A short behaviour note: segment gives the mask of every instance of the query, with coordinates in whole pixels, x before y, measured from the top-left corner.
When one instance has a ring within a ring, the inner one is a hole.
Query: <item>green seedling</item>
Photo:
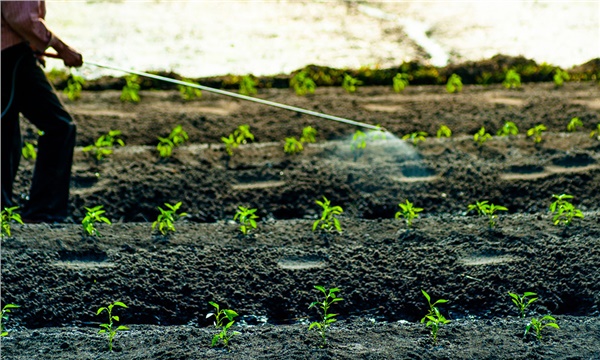
[[[591,131],[590,134],[590,138],[594,138],[595,137],[599,142],[600,140],[600,123],[598,123],[595,130]]]
[[[567,72],[560,69],[556,69],[556,71],[553,77],[553,79],[554,83],[557,88],[563,86],[565,81],[569,81],[570,80],[570,76]]]
[[[436,134],[437,138],[446,137],[451,137],[452,133],[451,129],[447,126],[445,125],[441,125]]]
[[[101,236],[95,226],[96,223],[105,223],[110,225],[111,221],[106,217],[104,216],[105,212],[102,205],[95,206],[97,207],[89,208],[85,207],[86,211],[86,214],[82,222],[84,233],[90,236]]]
[[[325,347],[327,344],[327,330],[331,324],[337,321],[336,318],[337,314],[333,314],[329,312],[331,305],[344,299],[336,295],[341,290],[338,288],[331,288],[327,290],[322,286],[317,285],[313,287],[320,291],[324,297],[323,301],[318,301],[312,302],[309,306],[309,308],[317,307],[321,309],[321,320],[317,322],[312,322],[309,326],[309,331],[313,329],[318,331],[322,339],[321,347]]]
[[[22,216],[14,211],[20,207],[16,206],[12,207],[4,208],[1,212],[1,234],[4,238],[4,236],[11,236],[11,223],[15,222],[23,225]]]
[[[257,224],[255,219],[259,218],[255,213],[258,209],[252,209],[246,208],[242,206],[238,206],[238,209],[234,217],[234,221],[238,220],[240,224],[240,230],[244,235],[248,235],[250,231],[257,228]]]
[[[438,339],[438,333],[440,326],[451,322],[443,316],[439,310],[436,305],[448,302],[448,300],[442,299],[438,300],[432,304],[430,296],[424,290],[420,290],[427,300],[429,306],[429,310],[427,314],[422,318],[420,322],[426,324],[426,327],[430,327],[430,335],[431,333],[433,343],[436,344]]]
[[[7,314],[11,313],[11,309],[21,308],[20,307],[19,305],[11,304],[7,304],[2,308],[1,312],[0,321],[0,337],[5,337],[9,335],[9,331],[6,330],[5,326],[5,322],[9,319],[9,315]]]
[[[233,156],[233,149],[238,147],[242,144],[246,144],[248,140],[254,141],[254,135],[250,131],[249,125],[240,125],[234,132],[227,137],[222,137],[221,139],[225,146],[226,151],[229,156]]]
[[[298,96],[303,96],[307,94],[314,94],[316,88],[316,84],[310,76],[307,71],[303,70],[298,73],[290,79],[290,87],[292,87]]]
[[[74,101],[80,99],[83,86],[86,83],[83,77],[71,74],[67,82],[67,87],[63,91],[67,96],[69,100]]]
[[[183,100],[187,101],[192,100],[195,98],[201,98],[202,94],[201,90],[197,88],[185,85],[178,85],[180,95]],[[185,82],[196,85],[200,85],[198,83],[188,78],[183,78],[182,81]]]
[[[462,80],[460,76],[456,74],[452,74],[448,79],[446,86],[446,89],[449,94],[461,92],[462,90],[463,85]]]
[[[546,315],[539,320],[536,318],[532,318],[528,325],[527,325],[523,336],[525,337],[530,331],[532,328],[535,332],[535,335],[539,342],[542,340],[542,330],[547,327],[551,327],[556,329],[560,329],[557,323],[555,318],[549,315]]]
[[[221,340],[226,348],[229,348],[229,342],[233,336],[241,334],[240,332],[234,331],[229,332],[229,330],[235,322],[234,319],[239,314],[232,310],[226,309],[221,309],[217,303],[213,302],[208,302],[212,306],[216,308],[216,312],[207,314],[206,318],[215,317],[214,326],[221,331],[212,338],[211,347],[216,346]]]
[[[167,158],[171,156],[172,152],[175,147],[174,143],[169,139],[168,138],[158,137],[159,142],[156,147],[159,152],[159,156],[162,158]]]
[[[160,212],[157,218],[152,225],[152,231],[157,230],[164,236],[171,232],[175,232],[176,230],[174,225],[175,221],[184,216],[189,215],[185,212],[178,214],[177,213],[183,202],[179,202],[173,205],[166,203],[163,204],[167,207],[167,210],[157,207]]]
[[[308,126],[303,128],[302,135],[300,139],[300,142],[305,143],[315,143],[316,141],[317,130],[310,126]]]
[[[127,102],[138,103],[140,100],[139,92],[140,88],[140,84],[138,82],[139,77],[133,74],[125,77],[126,85],[122,88],[122,92],[119,99],[123,102]]]
[[[344,78],[342,83],[342,87],[346,90],[347,93],[352,93],[356,92],[358,85],[362,85],[362,81],[359,80],[353,77],[348,74],[344,74]]]
[[[487,201],[477,201],[476,204],[472,204],[468,205],[468,212],[475,210],[477,211],[479,216],[488,216],[488,224],[491,229],[496,225],[496,220],[499,218],[495,211],[505,211],[509,210],[506,207],[493,204],[491,204]]]
[[[539,144],[542,140],[542,133],[548,129],[542,124],[539,124],[534,127],[527,130],[527,137],[529,137],[533,138],[535,144]]]
[[[510,69],[506,74],[505,79],[502,84],[505,88],[509,89],[513,89],[520,88],[521,86],[521,78],[519,74],[516,70],[512,69]]]
[[[157,149],[161,158],[167,158],[171,156],[174,148],[178,147],[184,143],[189,140],[189,136],[185,130],[184,131],[181,125],[177,125],[171,132],[167,138],[157,137],[159,141],[159,144],[157,144]]]
[[[526,314],[526,309],[534,302],[538,300],[536,293],[532,292],[525,292],[521,296],[515,293],[508,292],[509,296],[510,296],[512,301],[517,307],[521,318],[524,318]]]
[[[331,232],[336,231],[341,234],[342,228],[340,222],[336,217],[344,212],[341,206],[331,206],[331,202],[323,195],[323,201],[316,200],[317,204],[322,207],[322,213],[321,218],[315,221],[312,228],[314,232],[318,228],[327,232]]]
[[[108,313],[108,323],[101,324],[99,325],[101,329],[98,333],[101,334],[105,333],[108,337],[109,345],[109,351],[113,352],[113,340],[118,331],[127,331],[130,329],[126,326],[120,325],[116,326],[115,322],[119,322],[120,320],[119,316],[111,314],[114,306],[129,308],[124,303],[117,301],[105,307],[102,307],[97,310],[97,315],[99,315],[105,311]]]
[[[481,146],[486,142],[491,139],[492,139],[492,135],[491,134],[486,132],[485,127],[482,126],[477,133],[474,134],[473,139],[475,143],[479,146]]]
[[[256,95],[257,93],[256,87],[257,83],[256,82],[252,77],[248,75],[249,76],[243,76],[240,81],[239,88],[239,93],[243,95],[250,96]]]
[[[393,81],[393,88],[396,93],[399,93],[403,91],[409,84],[409,75],[405,73],[398,73],[394,76]]]
[[[113,153],[112,149],[115,145],[115,143],[121,146],[126,145],[120,137],[122,133],[118,130],[110,130],[108,134],[103,135],[98,138],[94,144],[86,146],[81,150],[84,152],[90,152],[96,161],[100,161]]]
[[[582,127],[583,126],[583,122],[577,117],[573,117],[569,122],[567,126],[567,131],[570,132],[574,132],[576,131],[578,127]]]
[[[572,224],[573,219],[578,218],[584,219],[582,211],[576,208],[571,202],[567,201],[567,199],[571,199],[574,197],[571,195],[563,194],[559,195],[553,194],[552,197],[557,200],[551,203],[550,207],[550,211],[553,215],[553,223],[555,226],[559,225],[563,225],[567,226]]]
[[[366,147],[366,141],[367,137],[365,133],[359,130],[356,130],[355,134],[353,136],[351,144],[351,151],[354,157],[354,161],[357,161],[360,157],[364,155],[364,150]]]
[[[404,135],[402,138],[404,140],[410,140],[415,147],[419,142],[423,142],[427,139],[425,138],[429,135],[425,132],[421,131],[417,131],[412,133]]]
[[[394,218],[399,219],[401,216],[405,219],[407,227],[411,229],[412,222],[415,218],[420,217],[418,213],[423,211],[423,208],[414,207],[412,203],[407,199],[405,204],[401,203],[398,206],[402,209],[396,213]]]
[[[294,137],[287,137],[285,140],[284,151],[285,153],[290,154],[295,154],[300,152],[304,149],[301,141],[299,141]]]
[[[26,159],[30,159],[34,160],[37,158],[37,154],[36,149],[33,143],[27,142],[25,142],[23,147],[22,150],[22,156]]]
[[[508,121],[498,130],[497,134],[498,136],[502,136],[517,135],[519,132],[518,128],[514,122]]]

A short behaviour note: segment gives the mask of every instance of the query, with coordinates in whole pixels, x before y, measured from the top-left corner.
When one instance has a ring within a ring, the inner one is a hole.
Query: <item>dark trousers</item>
[[[2,101],[1,136],[1,208],[19,206],[13,199],[13,185],[19,165],[22,150],[19,114],[23,114],[28,120],[44,133],[38,140],[38,156],[36,162],[28,201],[21,211],[22,217],[34,220],[61,220],[68,215],[69,190],[73,152],[75,144],[76,128],[72,118],[65,109],[38,63],[31,49],[25,44],[18,44],[2,51],[1,58],[1,93]]]

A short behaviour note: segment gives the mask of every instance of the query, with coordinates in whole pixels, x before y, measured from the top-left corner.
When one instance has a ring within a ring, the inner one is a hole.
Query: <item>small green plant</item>
[[[129,308],[124,303],[117,301],[105,307],[102,307],[97,310],[97,316],[106,311],[108,314],[108,323],[101,324],[99,325],[101,329],[98,333],[101,334],[105,333],[108,337],[109,345],[109,351],[113,352],[113,340],[118,331],[127,331],[130,329],[126,326],[122,325],[116,326],[115,322],[119,322],[120,320],[119,316],[112,314],[114,306]]]
[[[323,195],[323,201],[316,200],[317,204],[322,207],[322,213],[321,218],[315,221],[312,228],[314,232],[318,228],[327,232],[331,232],[336,231],[341,234],[342,228],[340,222],[336,217],[344,212],[341,206],[331,206],[331,202]]]
[[[513,89],[520,88],[521,86],[521,78],[519,74],[516,70],[512,69],[511,69],[506,73],[505,78],[502,84],[505,88],[509,89]]]
[[[20,307],[19,305],[11,304],[7,304],[2,308],[1,312],[0,321],[0,337],[5,337],[9,335],[9,331],[7,331],[5,327],[5,323],[9,318],[8,314],[11,313],[11,309],[21,308]]]
[[[479,146],[481,146],[486,142],[491,139],[492,139],[492,135],[491,134],[486,132],[485,127],[482,126],[478,131],[478,132],[474,134],[473,139],[475,143]]]
[[[353,77],[348,74],[344,74],[344,78],[342,83],[342,87],[346,90],[347,93],[352,93],[356,92],[358,85],[362,85],[362,81],[359,80]]]
[[[81,92],[85,81],[83,77],[77,75],[71,74],[68,79],[66,88],[63,91],[67,96],[69,100],[73,101],[77,100],[81,98]]]
[[[166,203],[164,203],[167,209],[167,210],[157,207],[160,213],[157,218],[152,225],[152,230],[158,230],[163,236],[170,232],[175,232],[176,230],[174,225],[175,221],[184,216],[189,215],[185,212],[178,214],[177,213],[183,202],[179,202],[173,205]]]
[[[419,217],[418,213],[423,211],[423,208],[414,207],[412,203],[407,199],[405,204],[401,203],[398,206],[402,209],[396,213],[394,218],[398,219],[402,216],[405,220],[408,228],[411,228],[412,222],[415,218]]]
[[[487,201],[477,201],[476,204],[472,204],[468,205],[468,212],[476,210],[479,216],[487,216],[488,220],[488,224],[491,229],[496,225],[496,221],[498,218],[497,211],[505,211],[509,210],[506,207],[492,204]]]
[[[441,125],[436,134],[437,138],[446,137],[451,137],[452,133],[451,129],[447,126],[445,125]]]
[[[246,208],[242,206],[238,206],[238,209],[234,217],[234,221],[237,220],[240,224],[240,230],[244,235],[248,235],[251,230],[257,228],[257,224],[255,219],[259,218],[255,213],[258,209],[252,209]]]
[[[592,138],[596,137],[597,140],[600,141],[600,123],[598,123],[595,130],[591,131],[590,134],[590,138]]]
[[[22,156],[26,159],[30,159],[34,160],[37,158],[37,154],[36,149],[33,143],[27,142],[25,142],[23,147],[22,150]]]
[[[248,76],[243,76],[240,81],[239,88],[239,93],[243,95],[250,96],[256,95],[257,93],[256,87],[257,83],[256,82],[251,76],[247,75]]]
[[[309,94],[314,94],[316,88],[316,84],[310,76],[307,71],[303,70],[299,72],[294,76],[290,80],[290,87],[293,88],[297,95],[302,96]]]
[[[140,84],[138,82],[139,79],[137,75],[133,74],[125,77],[126,84],[123,88],[119,99],[123,102],[127,102],[138,103],[140,100],[139,92],[140,88]]]
[[[4,208],[1,212],[1,236],[11,236],[11,223],[15,222],[20,224],[24,224],[22,220],[21,215],[15,212],[19,207],[15,206],[16,207],[12,207]]]
[[[438,333],[440,326],[450,323],[450,320],[446,319],[441,313],[436,305],[448,302],[448,300],[442,299],[438,300],[432,304],[431,299],[427,292],[421,290],[423,295],[427,300],[429,306],[429,310],[427,314],[422,318],[420,322],[426,324],[426,327],[430,327],[430,335],[431,333],[433,343],[436,344],[438,339]]]
[[[321,321],[313,322],[309,325],[309,331],[313,329],[313,328],[318,331],[322,339],[321,347],[325,347],[327,344],[327,330],[331,324],[335,323],[337,314],[330,313],[329,310],[332,304],[344,300],[336,294],[341,290],[338,288],[334,288],[326,289],[322,286],[317,285],[313,287],[320,291],[324,297],[323,301],[318,301],[312,302],[309,306],[309,308],[317,307],[321,309]]]
[[[446,89],[449,94],[461,92],[462,90],[463,85],[462,80],[460,76],[456,74],[452,74],[448,79],[446,86]]]
[[[393,81],[393,88],[396,93],[399,93],[403,91],[409,84],[409,75],[405,73],[398,73],[394,76]]]
[[[86,214],[82,222],[84,233],[90,236],[101,236],[95,226],[96,223],[101,223],[103,222],[110,225],[111,221],[103,215],[107,211],[103,210],[103,205],[98,205],[98,206],[90,208],[85,207],[86,211]]]
[[[570,132],[574,132],[576,131],[578,127],[582,127],[583,126],[583,122],[577,117],[573,117],[569,122],[567,126],[567,131]]]
[[[183,100],[187,101],[191,100],[195,98],[199,98],[202,96],[202,92],[200,89],[193,87],[185,85],[178,85],[180,95]],[[188,78],[185,78],[181,80],[195,85],[199,85],[198,83]]]
[[[167,158],[171,156],[173,149],[181,145],[189,140],[189,136],[185,130],[183,129],[181,125],[177,125],[171,132],[167,138],[157,137],[159,141],[157,145],[157,149],[161,158]]]
[[[226,348],[229,348],[229,342],[233,336],[239,335],[241,332],[233,331],[229,332],[229,330],[235,322],[234,318],[238,316],[238,313],[232,310],[228,309],[221,309],[217,303],[211,301],[209,304],[215,308],[216,312],[207,314],[206,318],[215,317],[214,325],[220,332],[213,337],[211,343],[211,347],[216,346],[219,342],[221,340]]]
[[[94,144],[86,146],[81,150],[84,152],[90,152],[96,161],[100,161],[113,153],[113,148],[115,145],[115,143],[121,146],[125,145],[124,141],[120,137],[122,133],[118,130],[110,130],[108,134],[103,135],[98,138]]]
[[[510,296],[512,301],[517,307],[521,318],[524,318],[526,314],[526,309],[534,302],[538,300],[536,293],[532,292],[524,292],[522,296],[515,293],[508,292],[509,296]]]
[[[553,215],[553,223],[555,226],[560,225],[570,226],[574,218],[584,218],[582,211],[578,209],[570,202],[567,200],[573,198],[573,195],[563,194],[559,195],[553,194],[552,197],[557,200],[551,203],[550,207],[550,211]]]
[[[533,138],[535,144],[539,144],[542,140],[542,133],[548,129],[542,124],[539,124],[535,126],[534,127],[527,130],[527,137],[529,137]]]
[[[304,149],[301,141],[299,141],[294,137],[287,137],[285,140],[284,148],[284,152],[288,154],[295,154],[300,152]]]
[[[527,325],[523,336],[525,337],[530,331],[532,329],[534,330],[536,338],[538,339],[538,341],[542,340],[542,330],[547,327],[551,327],[553,328],[560,329],[557,323],[555,318],[549,315],[546,315],[539,320],[536,318],[532,318],[528,325]]]
[[[415,147],[419,142],[423,142],[427,139],[425,138],[429,135],[425,132],[421,131],[416,131],[409,134],[404,135],[402,138],[404,140],[410,140]]]
[[[553,78],[554,83],[557,88],[563,86],[565,81],[569,81],[570,80],[570,76],[567,72],[557,68]]]
[[[242,144],[246,144],[248,140],[254,140],[254,135],[250,131],[249,125],[240,125],[234,132],[227,137],[222,137],[221,139],[225,146],[226,151],[229,156],[233,156],[233,149],[237,147]]]
[[[302,135],[300,139],[300,142],[305,143],[315,143],[316,141],[317,130],[310,126],[308,126],[303,128]]]
[[[504,123],[504,125],[498,130],[497,134],[498,136],[502,136],[517,135],[519,132],[517,125],[514,122],[508,121]]]
[[[366,147],[366,141],[367,137],[365,133],[359,130],[356,130],[355,134],[353,136],[351,143],[351,151],[354,157],[354,161],[357,161],[360,157],[364,155],[364,150]]]

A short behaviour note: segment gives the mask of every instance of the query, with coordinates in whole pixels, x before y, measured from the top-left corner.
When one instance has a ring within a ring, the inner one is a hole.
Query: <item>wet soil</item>
[[[2,359],[148,359],[255,358],[308,359],[318,358],[427,359],[600,359],[600,251],[600,142],[588,136],[600,120],[600,87],[595,82],[569,83],[559,89],[548,83],[525,84],[521,90],[507,90],[498,85],[465,87],[460,94],[446,94],[444,86],[410,86],[399,95],[387,87],[364,87],[349,95],[340,88],[318,88],[314,95],[298,97],[289,89],[261,89],[257,97],[382,126],[390,132],[385,139],[369,138],[364,154],[356,159],[349,146],[356,127],[207,93],[200,99],[184,102],[176,91],[145,91],[139,104],[121,104],[118,91],[84,92],[81,100],[67,103],[79,126],[72,185],[72,223],[13,225],[13,237],[2,239],[2,302],[19,304],[7,323],[11,335],[2,339]],[[307,306],[319,296],[312,286],[340,287],[343,301],[333,305],[340,321],[331,327],[329,346],[320,349],[318,334],[306,330],[318,313]],[[242,333],[231,341],[231,352],[209,346],[215,331],[206,315],[211,311],[208,301],[215,301],[241,314],[234,328]],[[105,337],[97,334],[98,324],[106,320],[95,311],[118,299],[130,308],[115,310],[131,331],[117,334],[115,353],[107,353]],[[420,290],[450,301],[439,308],[453,322],[441,328],[439,344],[433,346],[425,326],[419,322],[428,309]],[[315,201],[325,196],[342,209],[343,234],[312,232],[312,225],[321,212]],[[548,208],[554,194],[573,194],[573,202],[586,216],[569,226],[554,226]],[[121,129],[126,145],[99,163],[80,150],[111,129]],[[187,216],[176,223],[177,232],[165,238],[150,231],[158,214],[157,206],[180,201]],[[158,136],[166,136],[175,125],[182,125],[191,139],[168,159],[160,159],[155,148]],[[84,207],[103,205],[114,225],[99,225],[100,237],[83,236],[80,223]],[[300,135],[303,127],[311,125],[318,130],[317,142],[295,156],[283,153],[283,138]],[[249,124],[256,140],[239,148],[228,158],[219,140],[243,124]],[[486,219],[467,212],[467,205],[483,199],[509,208],[500,214],[496,228],[489,229]],[[244,237],[232,219],[239,205],[258,209],[258,229]],[[545,328],[541,342],[522,334],[530,318],[553,314],[562,329]],[[482,126],[494,135],[506,121],[514,121],[521,134],[508,137],[495,137],[478,147],[471,136]],[[507,292],[535,291],[539,297],[523,320],[519,318]],[[417,130],[434,134],[442,123],[453,129],[452,138],[430,138],[414,146],[397,138]],[[425,210],[410,229],[393,215],[406,199]],[[17,195],[25,198],[33,165],[24,159],[17,183]],[[542,122],[548,129],[539,145],[524,135],[527,129]],[[565,128],[571,117],[579,117],[585,125],[570,134]],[[35,140],[35,132],[23,121],[25,140]]]

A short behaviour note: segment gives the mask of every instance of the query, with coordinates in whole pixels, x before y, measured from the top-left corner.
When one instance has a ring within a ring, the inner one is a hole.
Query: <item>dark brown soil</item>
[[[81,101],[67,103],[78,123],[78,141],[72,183],[72,224],[13,225],[13,237],[2,239],[2,303],[20,304],[6,323],[12,334],[2,339],[2,359],[139,359],[266,358],[299,359],[344,358],[391,359],[600,359],[600,142],[588,136],[600,120],[600,87],[594,82],[570,83],[557,90],[550,84],[525,84],[522,90],[510,91],[498,85],[465,87],[461,94],[447,95],[443,86],[410,86],[400,95],[385,87],[363,87],[355,94],[347,94],[340,88],[319,88],[313,96],[298,97],[290,89],[262,89],[258,97],[385,127],[390,133],[385,140],[369,140],[363,156],[355,160],[349,146],[355,127],[207,93],[200,99],[184,103],[176,91],[143,91],[141,104],[122,104],[117,91],[84,92]],[[340,321],[331,327],[329,346],[321,350],[317,333],[306,330],[318,313],[307,307],[319,294],[312,286],[340,287],[343,301],[333,305]],[[242,334],[232,339],[231,352],[209,346],[214,330],[205,315],[211,311],[208,301],[215,301],[241,314],[234,328]],[[95,311],[118,299],[130,307],[116,310],[122,322],[133,330],[116,335],[116,353],[108,354],[105,337],[97,334],[98,324],[106,320]],[[310,228],[321,212],[315,201],[323,196],[343,207],[342,234],[315,234]],[[437,299],[450,300],[439,308],[453,322],[441,328],[438,346],[432,345],[425,326],[418,322],[428,309],[421,288]],[[569,227],[553,226],[548,207],[554,194],[568,193],[586,216]],[[80,150],[111,129],[120,129],[127,145],[99,163]],[[180,201],[188,216],[176,223],[177,232],[167,238],[150,232],[158,213],[157,206]],[[103,237],[83,237],[80,223],[84,208],[103,204],[114,224],[98,226]],[[175,150],[173,158],[160,160],[155,149],[157,136],[165,136],[179,123],[189,134],[191,142]],[[466,213],[467,205],[483,199],[508,208],[493,229],[488,228],[486,219]],[[310,125],[318,129],[318,141],[294,156],[283,153],[283,138],[300,135],[303,127]],[[228,159],[219,139],[246,123],[256,137],[255,142],[242,146]],[[251,236],[242,236],[232,220],[239,205],[258,209],[259,227]],[[544,329],[542,342],[522,335],[528,320],[551,313],[562,329]],[[478,147],[471,137],[482,125],[494,135],[506,120],[518,124],[520,136],[497,137]],[[525,319],[519,319],[507,292],[535,291],[539,296]],[[442,123],[454,131],[451,139],[430,138],[415,146],[395,138],[417,130],[434,134]],[[393,216],[406,199],[425,209],[411,230]],[[19,196],[25,198],[33,166],[24,160],[16,187]],[[540,122],[549,128],[538,147],[523,133]],[[585,125],[573,133],[566,132],[566,124],[576,115]],[[25,140],[35,140],[34,131],[23,121]]]

